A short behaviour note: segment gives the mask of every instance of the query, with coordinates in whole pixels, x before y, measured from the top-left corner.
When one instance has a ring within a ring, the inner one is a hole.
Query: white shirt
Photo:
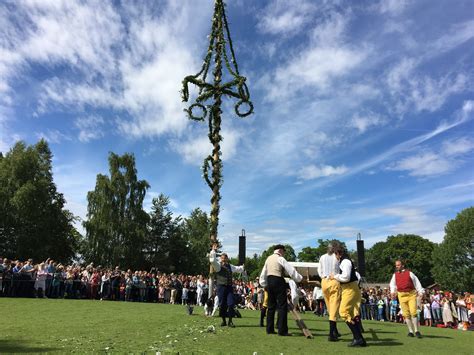
[[[313,290],[313,300],[323,299],[323,295],[321,287],[315,286]]]
[[[329,254],[325,254],[320,257],[318,269],[318,273],[321,278],[328,278],[331,273],[336,274],[340,273],[339,272],[339,262],[334,254],[330,255]]]
[[[197,282],[197,291],[202,292],[205,284],[204,283],[203,281],[199,280]]]
[[[297,286],[294,280],[290,279],[289,282],[290,290],[292,299],[298,297]]]
[[[279,255],[278,262],[284,269],[290,278],[297,282],[299,282],[303,279],[302,275],[297,272],[295,268],[286,261],[286,259]],[[267,286],[267,272],[266,263],[263,268],[259,278],[260,284],[263,288]],[[278,254],[278,252],[274,250],[274,254]]]
[[[410,277],[416,290],[419,295],[422,295],[424,292],[424,290],[420,282],[416,276],[410,271]],[[394,273],[390,282],[390,292],[393,293],[397,292],[397,290],[395,274]]]
[[[351,274],[352,268],[352,264],[350,260],[348,259],[344,259],[340,264],[340,268],[342,272],[340,274],[338,273],[334,274],[334,279],[335,279],[340,282],[345,283],[349,282]]]
[[[219,272],[221,269],[221,265],[219,261],[217,261],[216,252],[217,251],[213,250],[210,253],[209,260],[213,267],[215,272]],[[235,266],[230,264],[231,270],[234,273],[242,273],[244,270],[244,266]]]

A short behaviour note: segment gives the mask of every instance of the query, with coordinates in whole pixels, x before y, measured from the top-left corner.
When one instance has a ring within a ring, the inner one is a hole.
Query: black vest
[[[219,272],[216,273],[216,277],[217,285],[232,285],[232,272],[230,264],[221,264],[221,268]]]
[[[353,262],[352,261],[352,260],[346,257],[345,257],[339,261],[342,263],[342,261],[346,259],[350,261],[351,265],[351,270],[350,277],[349,281],[345,282],[340,282],[341,284],[345,284],[350,283],[356,281],[358,282],[358,280]],[[340,273],[340,274],[342,273],[342,269],[340,268],[339,267]]]

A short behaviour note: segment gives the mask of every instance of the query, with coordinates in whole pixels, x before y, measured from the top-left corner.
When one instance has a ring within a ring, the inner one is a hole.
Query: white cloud
[[[180,100],[179,92],[182,78],[196,71],[201,58],[193,53],[201,53],[206,44],[205,33],[209,26],[209,17],[212,7],[192,2],[180,4],[170,0],[160,5],[160,12],[153,2],[149,4],[130,5],[126,3],[116,6],[108,2],[97,1],[81,2],[59,1],[27,1],[15,3],[14,16],[6,16],[0,23],[3,33],[7,33],[7,40],[2,37],[0,45],[0,100],[11,102],[11,80],[20,75],[28,75],[30,65],[40,64],[46,67],[62,67],[66,70],[56,71],[56,77],[49,78],[41,82],[37,114],[41,115],[53,110],[83,111],[85,107],[114,109],[126,113],[118,123],[119,132],[128,137],[151,137],[171,133],[180,134],[188,124]],[[1,7],[1,11],[10,14],[11,10]],[[20,23],[29,23],[28,27],[20,27]],[[96,21],[84,21],[84,19],[99,19]],[[83,134],[82,139],[89,140],[88,136]]]
[[[383,14],[395,15],[399,15],[406,9],[409,4],[409,0],[380,0],[380,2],[375,6],[378,11]]]
[[[104,137],[104,130],[102,129],[104,122],[103,118],[99,116],[95,115],[91,115],[84,117],[80,117],[75,120],[75,126],[79,131],[78,139],[82,142],[86,142]]]
[[[428,176],[444,174],[452,170],[454,166],[452,162],[441,155],[431,152],[423,153],[408,157],[401,160],[397,162],[389,168],[389,170],[408,171],[411,176],[421,177]]]
[[[408,152],[425,142],[455,127],[457,127],[472,119],[472,112],[474,109],[473,101],[468,101],[464,102],[463,107],[454,114],[455,119],[450,122],[443,121],[433,130],[426,133],[400,143],[381,153],[357,165],[350,167],[349,171],[343,175],[341,175],[341,178],[346,178],[353,175],[370,169],[397,157],[400,154]]]
[[[349,14],[344,14],[333,11],[331,11],[326,18],[319,19],[319,24],[313,29],[311,33],[311,37],[315,44],[317,44],[320,46],[332,46],[337,43],[341,43],[343,41],[347,28],[348,22],[350,18]]]
[[[429,44],[429,48],[430,52],[440,54],[448,51],[468,41],[474,37],[474,20],[470,20],[465,22],[459,23],[452,26],[445,34]]]
[[[5,153],[10,149],[14,142],[13,138],[8,125],[9,118],[11,114],[11,109],[8,107],[0,104],[0,152]]]
[[[449,157],[456,156],[471,152],[474,148],[474,140],[467,137],[463,137],[456,140],[443,142],[442,150],[443,154]]]
[[[36,134],[37,138],[40,139],[42,138],[48,141],[48,142],[57,144],[63,141],[70,141],[71,137],[68,135],[61,132],[57,130],[48,130],[45,132],[40,132]]]
[[[261,32],[272,34],[284,34],[288,35],[297,32],[302,29],[304,25],[308,23],[311,19],[312,13],[315,9],[315,6],[310,1],[302,0],[298,1],[298,6],[289,6],[288,2],[283,0],[273,0],[263,9],[259,15],[259,20],[258,27]]]
[[[393,164],[388,168],[389,170],[404,171],[408,171],[411,176],[422,177],[441,175],[453,171],[460,166],[463,162],[461,158],[464,154],[471,152],[474,148],[474,141],[467,137],[463,137],[450,141],[446,140],[443,142],[439,152],[427,151],[404,158]]]
[[[461,92],[467,88],[469,82],[468,77],[465,73],[449,74],[435,78],[425,75],[420,75],[415,69],[419,66],[420,62],[411,58],[404,58],[395,66],[388,71],[386,79],[391,94],[395,101],[396,112],[403,114],[411,110],[434,112],[443,106],[449,96]]]
[[[71,211],[74,215],[78,216],[83,220],[87,220],[87,193],[95,188],[97,172],[92,170],[89,162],[77,161],[62,164],[59,162],[53,166],[54,181],[58,190],[66,196],[66,208]],[[75,225],[81,233],[85,232],[80,222]]]
[[[302,168],[298,173],[298,177],[303,180],[311,180],[323,177],[327,177],[335,175],[340,175],[344,174],[348,171],[348,167],[342,166],[335,167],[328,165],[323,165],[319,166],[313,165],[309,165]]]
[[[429,237],[427,236],[435,237],[435,241],[440,242],[439,234],[443,231],[446,221],[441,217],[431,214],[423,209],[404,205],[396,205],[396,206],[385,208],[379,210],[382,214],[399,218],[399,222],[389,227],[389,230],[394,234],[415,234],[424,237]]]
[[[363,45],[355,45],[346,41],[345,35],[347,31],[347,25],[351,18],[350,9],[342,13],[334,9],[330,8],[325,10],[324,14],[314,27],[309,30],[309,43],[294,53],[288,53],[285,60],[273,71],[262,77],[259,83],[267,92],[266,99],[272,101],[277,101],[289,95],[296,96],[300,90],[305,89],[311,90],[316,89],[316,93],[321,92],[327,92],[337,90],[333,85],[336,79],[340,81],[347,75],[351,74],[354,69],[361,65],[369,53],[369,49]]]
[[[355,50],[343,46],[339,47],[311,47],[307,50],[303,51],[298,55],[287,63],[277,68],[274,74],[274,82],[267,84],[268,90],[267,100],[277,100],[289,94],[294,95],[300,90],[306,87],[313,87],[320,90],[328,90],[334,79],[341,77],[349,73],[353,69],[359,65],[366,56],[365,50]]]
[[[181,140],[172,140],[171,145],[172,149],[181,154],[185,161],[191,164],[202,165],[203,161],[207,156],[212,154],[212,146],[206,133],[202,130],[198,130],[199,137],[195,138],[190,136]],[[223,129],[221,134],[223,137],[221,144],[222,160],[225,161],[229,160],[235,156],[239,142],[242,136],[239,131],[230,129]]]
[[[372,127],[383,125],[387,121],[379,115],[372,112],[368,112],[367,114],[360,114],[358,113],[353,116],[349,125],[357,129],[358,133],[362,134]]]

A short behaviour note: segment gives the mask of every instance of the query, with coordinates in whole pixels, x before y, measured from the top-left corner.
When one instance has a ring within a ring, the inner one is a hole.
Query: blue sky
[[[468,1],[266,1],[228,1],[227,12],[240,72],[247,78],[256,114],[243,119],[234,116],[231,99],[225,102],[223,122],[224,184],[222,190],[220,236],[225,250],[236,255],[240,230],[246,228],[249,255],[278,242],[290,243],[298,250],[305,246],[315,246],[318,238],[339,238],[354,248],[356,233],[361,233],[368,246],[393,234],[416,233],[437,242],[442,241],[444,224],[464,208],[474,205],[474,70],[474,2]],[[186,216],[197,206],[209,212],[210,192],[201,177],[200,165],[211,149],[207,139],[207,125],[187,120],[179,93],[182,77],[196,73],[204,58],[214,5],[211,0],[129,1],[6,1],[0,2],[0,151],[6,152],[19,138],[33,145],[41,136],[48,140],[54,155],[54,178],[59,190],[65,194],[68,209],[85,219],[87,206],[86,193],[94,188],[97,173],[108,173],[107,153],[135,153],[139,177],[150,182],[146,208],[160,192],[170,196],[173,213]]]

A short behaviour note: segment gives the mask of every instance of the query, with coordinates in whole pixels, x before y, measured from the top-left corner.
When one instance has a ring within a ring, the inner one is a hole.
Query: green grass
[[[254,354],[314,354],[319,353],[412,354],[474,354],[474,333],[444,329],[422,327],[423,339],[407,338],[405,325],[364,321],[368,348],[351,350],[346,347],[351,338],[347,326],[341,322],[337,323],[343,339],[336,343],[328,343],[327,338],[328,325],[326,319],[317,318],[311,312],[302,316],[313,333],[314,339],[305,339],[289,315],[289,327],[294,337],[281,337],[265,334],[265,330],[259,327],[259,312],[242,311],[243,318],[235,320],[236,328],[221,328],[217,317],[210,319],[203,316],[202,307],[195,307],[196,314],[188,317],[183,306],[155,304],[69,300],[15,299],[1,298],[0,303],[0,312],[2,323],[2,330],[0,334],[0,353],[30,352],[85,353],[97,352],[128,353],[154,353],[207,354]],[[209,325],[215,325],[216,333],[206,331]]]

